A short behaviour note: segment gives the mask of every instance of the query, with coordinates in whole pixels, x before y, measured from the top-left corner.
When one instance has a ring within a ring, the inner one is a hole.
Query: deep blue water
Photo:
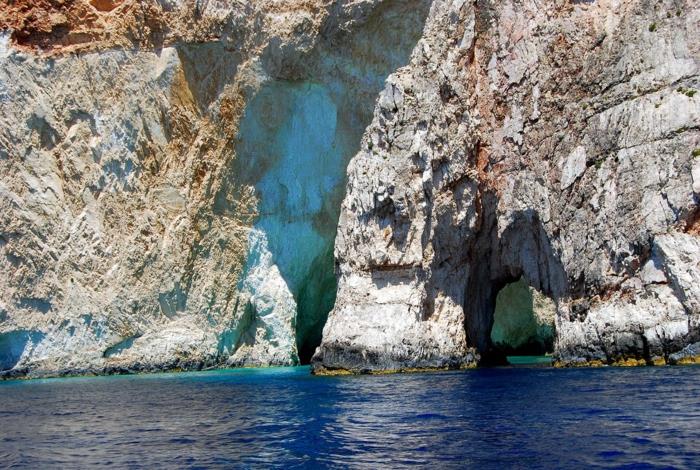
[[[293,467],[394,468],[406,466],[495,468],[672,467],[700,467],[700,367],[662,367],[559,370],[546,368],[502,368],[425,374],[326,378],[309,376],[307,368],[240,370],[182,374],[62,379],[0,383],[0,466],[55,467],[92,467],[106,465],[137,467]]]

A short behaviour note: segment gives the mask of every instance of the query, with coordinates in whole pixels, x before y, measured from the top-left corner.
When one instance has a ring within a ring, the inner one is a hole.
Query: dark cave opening
[[[297,307],[296,334],[297,349],[300,364],[305,365],[309,364],[316,348],[321,344],[322,333],[327,317],[335,302],[337,290],[337,281],[332,269],[327,268],[334,265],[333,249],[331,244],[326,251],[319,256],[310,269],[305,283],[301,287],[296,295]]]
[[[556,333],[554,323],[556,312],[556,300],[566,292],[567,280],[564,269],[551,243],[543,222],[535,211],[529,210],[513,212],[507,215],[507,226],[499,228],[497,219],[506,215],[498,212],[498,197],[492,193],[482,195],[483,221],[470,253],[471,264],[468,271],[465,295],[465,327],[469,344],[476,349],[480,356],[479,365],[508,365],[508,356],[539,356],[553,352]]]
[[[509,365],[511,357],[536,357],[550,355],[554,352],[556,304],[553,299],[531,285],[524,276],[519,277],[511,277],[488,283],[481,288],[480,317],[481,323],[472,324],[470,341],[476,346],[480,356],[479,364],[483,366]]]

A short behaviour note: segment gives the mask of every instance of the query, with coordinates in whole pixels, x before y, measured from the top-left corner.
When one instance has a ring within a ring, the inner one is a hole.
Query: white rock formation
[[[346,165],[356,150],[386,76],[406,61],[420,34],[429,1],[206,1],[118,0],[103,8],[87,0],[73,2],[0,6],[0,117],[0,369],[6,376],[99,373],[238,365],[291,365],[312,354],[335,293],[332,252]]]
[[[390,76],[358,154],[352,159],[336,244],[339,281],[338,297],[313,360],[316,373],[469,366],[492,355],[490,336],[496,297],[501,286],[520,278],[555,300],[557,313],[555,352],[560,363],[658,363],[700,338],[697,303],[699,246],[697,163],[700,145],[700,7],[692,1],[650,3],[640,0],[553,1],[543,2],[436,0],[410,64]]]
[[[687,361],[700,335],[698,276],[700,109],[698,5],[690,0],[501,1],[467,0],[117,0],[107,3],[78,0],[71,2],[6,2],[0,9],[0,310],[0,370],[6,376],[173,369],[231,365],[294,364],[311,356],[327,311],[336,301],[314,360],[315,372],[468,367],[493,353],[490,335],[498,289],[520,278],[556,302],[556,354],[561,363]]]

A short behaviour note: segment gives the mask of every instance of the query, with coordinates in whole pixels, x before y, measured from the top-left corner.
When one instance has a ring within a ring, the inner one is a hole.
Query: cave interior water
[[[555,320],[556,308],[553,300],[532,287],[522,277],[516,281],[505,284],[498,292],[496,298],[493,319],[493,325],[490,331],[490,339],[494,352],[493,356],[506,360],[510,365],[550,364],[553,350],[555,334]]]

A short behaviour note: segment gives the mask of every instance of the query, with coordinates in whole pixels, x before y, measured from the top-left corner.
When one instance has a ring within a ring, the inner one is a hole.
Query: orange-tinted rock
[[[123,3],[123,0],[90,0],[90,4],[96,9],[103,12],[108,12],[113,10]]]

